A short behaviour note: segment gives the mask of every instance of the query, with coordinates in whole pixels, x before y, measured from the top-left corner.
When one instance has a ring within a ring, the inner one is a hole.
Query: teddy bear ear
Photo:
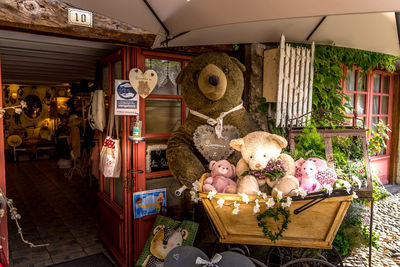
[[[212,166],[217,162],[213,160],[209,163],[209,168],[210,170],[214,167]]]
[[[229,58],[239,67],[242,72],[245,72],[246,71],[246,67],[236,58],[232,57]]]
[[[161,230],[162,230],[166,227],[163,225],[158,225],[154,228],[153,232],[153,236],[154,235]]]
[[[187,229],[182,229],[180,230],[182,235],[183,240],[186,240],[188,238],[189,232]]]
[[[268,136],[268,139],[271,139],[277,142],[280,147],[283,148],[287,146],[287,141],[284,137],[274,134],[272,134]]]
[[[236,150],[239,151],[241,151],[241,147],[244,145],[244,141],[243,138],[238,138],[240,139],[234,139],[230,141],[230,146]]]
[[[184,76],[185,68],[181,70],[176,78],[176,82],[177,84],[181,84],[183,81]]]

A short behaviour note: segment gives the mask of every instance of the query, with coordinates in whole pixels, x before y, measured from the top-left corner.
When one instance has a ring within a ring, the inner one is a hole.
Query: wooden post
[[[287,126],[288,125],[290,121],[290,125],[292,125],[292,121],[291,120],[293,116],[292,115],[293,111],[292,106],[293,108],[293,98],[295,86],[294,84],[295,68],[296,50],[295,48],[291,48],[290,68],[290,79],[289,83],[288,102],[288,114],[287,118],[290,120],[287,122]]]
[[[290,46],[288,45],[286,45],[286,52],[284,61],[285,67],[284,76],[283,95],[282,104],[281,123],[281,127],[285,127],[286,126],[287,112],[287,107],[289,84],[289,72],[290,64],[289,66],[290,54]]]
[[[276,113],[276,127],[279,127],[281,122],[281,111],[282,105],[281,107],[282,101],[282,86],[283,88],[282,81],[281,77],[283,77],[283,71],[285,52],[285,38],[283,34],[281,37],[280,50],[280,54],[279,71],[278,90],[277,102]]]
[[[390,149],[391,153],[390,164],[389,177],[389,184],[400,184],[400,123],[399,119],[400,115],[400,79],[399,75],[394,75],[394,88],[392,116],[392,122],[391,145]]]

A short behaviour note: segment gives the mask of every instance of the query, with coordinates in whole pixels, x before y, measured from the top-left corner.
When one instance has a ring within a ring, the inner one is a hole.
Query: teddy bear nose
[[[259,168],[261,166],[258,162],[255,166],[257,167],[255,168]]]
[[[209,77],[208,81],[211,85],[215,86],[219,84],[219,77],[217,76],[213,75]]]

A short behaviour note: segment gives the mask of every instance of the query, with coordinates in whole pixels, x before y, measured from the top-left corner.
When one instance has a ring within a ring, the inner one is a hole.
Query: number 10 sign
[[[71,8],[68,8],[68,23],[70,24],[83,26],[88,27],[92,27],[93,23],[92,12],[88,11]]]

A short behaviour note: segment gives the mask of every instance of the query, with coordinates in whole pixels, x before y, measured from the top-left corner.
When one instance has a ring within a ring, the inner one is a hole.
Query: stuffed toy
[[[190,188],[193,182],[199,179],[206,170],[210,161],[224,159],[235,165],[240,158],[240,153],[234,151],[229,145],[230,140],[239,138],[259,129],[257,125],[243,107],[242,102],[242,95],[244,87],[243,73],[245,69],[244,65],[238,60],[224,53],[213,52],[203,54],[192,59],[177,77],[176,82],[181,85],[183,98],[189,110],[189,114],[187,118],[177,131],[173,132],[168,142],[167,151],[167,160],[172,174],[183,184]]]
[[[204,192],[209,192],[215,189],[219,193],[236,193],[236,183],[232,179],[236,177],[235,170],[235,166],[231,164],[226,160],[222,160],[218,161],[211,161],[209,168],[211,172],[211,176],[207,178],[204,182],[203,189]]]
[[[300,169],[301,173],[301,179],[299,180],[300,188],[305,190],[308,192],[306,193],[310,193],[320,190],[322,187],[316,177],[318,172],[317,166],[315,162],[314,161],[309,159],[303,163]]]
[[[179,228],[177,229],[173,229],[169,228],[164,225],[157,225],[153,231],[153,238],[150,245],[150,253],[147,258],[141,266],[152,267],[159,267],[163,266],[164,259],[171,250],[177,246],[181,246],[183,241],[188,237],[188,230]]]
[[[296,173],[295,175],[301,184],[302,177],[302,173],[303,165],[304,164],[308,161],[312,161],[315,165],[317,171],[316,175],[316,179],[321,185],[328,184],[333,185],[333,183],[337,180],[337,176],[335,170],[332,168],[330,168],[325,160],[317,158],[310,158],[306,160],[302,158],[301,158],[295,162],[296,168]]]
[[[277,195],[279,191],[283,193],[283,196],[292,196],[297,195],[297,190],[299,186],[298,180],[293,176],[295,173],[295,162],[288,154],[281,154],[282,149],[287,146],[287,141],[283,137],[265,132],[257,131],[249,134],[242,138],[236,139],[231,141],[230,144],[234,149],[241,152],[242,156],[236,167],[236,172],[238,176],[237,185],[238,183],[238,193],[255,194],[267,183],[272,189],[272,195]],[[258,175],[260,173],[265,175],[267,165],[273,162],[277,162],[284,167],[283,168],[282,176],[275,179],[268,178],[268,176]],[[253,175],[241,175],[249,173]]]

